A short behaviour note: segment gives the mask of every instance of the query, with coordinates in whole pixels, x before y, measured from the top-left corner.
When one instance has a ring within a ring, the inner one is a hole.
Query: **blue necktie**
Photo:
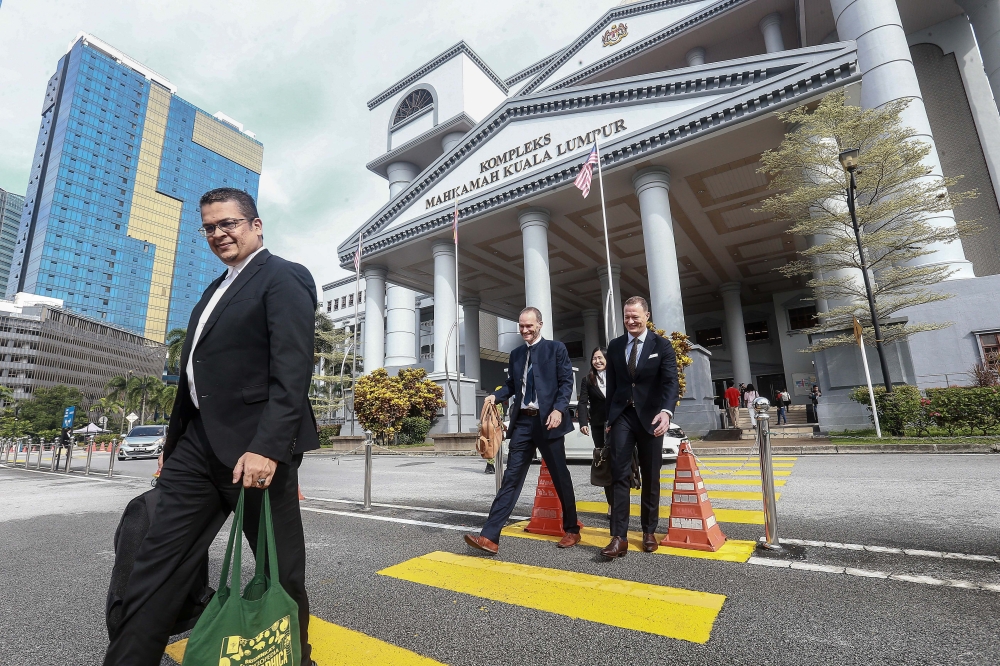
[[[524,404],[529,405],[535,402],[535,393],[533,373],[533,367],[531,361],[531,350],[529,347],[527,354],[526,362],[527,368],[527,373],[524,390]]]

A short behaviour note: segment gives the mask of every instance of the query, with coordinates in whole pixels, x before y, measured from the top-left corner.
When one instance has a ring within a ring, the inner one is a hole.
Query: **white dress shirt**
[[[606,397],[606,370],[602,370],[597,372],[597,378],[598,382],[597,385],[602,394]]]
[[[539,409],[539,404],[537,398],[537,384],[535,387],[535,399],[529,403],[525,403],[526,396],[523,394],[526,386],[527,376],[529,365],[526,358],[525,366],[522,377],[522,401],[521,408]],[[542,339],[542,335],[540,335],[534,342],[527,345],[529,354],[530,354],[532,349],[537,346]],[[531,358],[531,365],[533,366],[535,360]]]
[[[230,266],[226,277],[213,294],[200,317],[193,337],[186,370],[190,396],[195,407],[200,408],[197,396],[193,361],[194,351],[206,324],[219,301],[227,290],[246,266],[265,247],[261,247],[246,258],[236,266]]]

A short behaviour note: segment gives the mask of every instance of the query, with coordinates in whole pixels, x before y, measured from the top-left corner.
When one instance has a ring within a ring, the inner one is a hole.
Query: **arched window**
[[[408,118],[433,105],[433,97],[428,89],[420,88],[413,91],[403,99],[397,110],[393,119],[392,125],[394,126]]]

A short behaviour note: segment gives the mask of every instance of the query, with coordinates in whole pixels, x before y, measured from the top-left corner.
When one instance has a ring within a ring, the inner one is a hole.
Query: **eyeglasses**
[[[199,232],[202,236],[207,237],[214,236],[215,232],[217,228],[226,233],[233,231],[242,221],[247,221],[247,218],[233,218],[223,220],[216,224],[207,224],[203,225],[199,228]]]

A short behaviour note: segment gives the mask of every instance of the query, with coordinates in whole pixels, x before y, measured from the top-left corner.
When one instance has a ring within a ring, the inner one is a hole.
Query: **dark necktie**
[[[638,338],[633,338],[632,345],[628,361],[628,370],[630,375],[634,380],[636,373],[637,352],[638,342]]]
[[[535,402],[535,393],[533,373],[533,369],[531,361],[531,348],[529,347],[526,360],[526,377],[524,391],[524,404],[529,405]]]

